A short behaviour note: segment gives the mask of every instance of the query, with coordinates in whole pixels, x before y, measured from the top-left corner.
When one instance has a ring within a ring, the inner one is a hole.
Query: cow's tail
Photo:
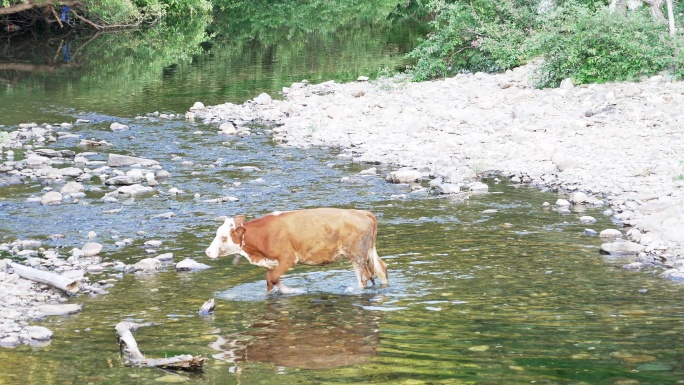
[[[377,274],[383,285],[388,285],[387,267],[384,261],[379,256],[376,247],[378,220],[372,213],[368,212],[368,215],[372,223],[372,235],[368,251],[368,255],[366,259],[366,265],[368,265],[368,271],[370,275],[370,279],[374,284],[374,276]]]

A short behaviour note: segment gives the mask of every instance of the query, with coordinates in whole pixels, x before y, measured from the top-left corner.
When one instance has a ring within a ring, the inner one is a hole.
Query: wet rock
[[[109,185],[128,186],[137,183],[137,179],[136,181],[133,177],[127,176],[116,176],[114,177],[106,179],[104,184]]]
[[[155,175],[156,179],[160,180],[164,180],[168,179],[172,177],[171,173],[165,170],[158,170]]]
[[[36,308],[37,312],[47,316],[68,315],[77,313],[82,310],[82,305],[78,304],[44,304]]]
[[[104,267],[100,265],[95,264],[93,265],[89,265],[86,267],[86,271],[89,273],[100,273],[104,271]]]
[[[229,122],[225,122],[227,123],[222,123],[219,127],[219,129],[223,134],[232,135],[237,133],[237,130],[233,123]]]
[[[639,270],[644,266],[643,263],[639,262],[633,262],[623,266],[623,268],[627,269],[628,270],[632,270],[634,271]]]
[[[211,266],[197,262],[192,259],[187,258],[183,260],[176,264],[176,269],[179,271],[195,270],[199,270],[211,268]]]
[[[144,243],[145,246],[158,248],[159,247],[162,245],[162,241],[158,240],[149,240]]]
[[[0,347],[10,348],[14,348],[20,345],[21,345],[21,341],[18,336],[14,335],[13,335],[8,336],[3,338],[0,338]]]
[[[556,204],[556,206],[562,207],[566,206],[570,206],[570,202],[568,200],[564,199],[558,199],[555,204]]]
[[[76,167],[66,167],[68,168],[59,169],[59,174],[60,174],[65,177],[69,177],[76,178],[82,175],[84,171]]]
[[[469,185],[469,189],[471,192],[478,193],[487,193],[489,188],[487,184],[480,182],[474,182]]]
[[[422,173],[418,170],[411,168],[403,168],[392,172],[387,175],[385,179],[389,182],[394,183],[407,183],[418,182],[422,180]]]
[[[89,258],[94,256],[98,254],[102,251],[102,245],[96,242],[89,242],[85,244],[81,250],[83,252],[83,256],[87,258]]]
[[[595,230],[591,229],[585,229],[584,231],[584,235],[591,236],[596,236],[597,234],[597,232]]]
[[[161,263],[158,259],[152,258],[145,258],[133,265],[133,271],[137,272],[146,273],[154,273],[158,272],[161,268]]]
[[[148,186],[153,187],[158,186],[159,183],[158,182],[155,178],[154,174],[152,173],[147,173],[146,175],[145,173],[145,178],[148,185]]]
[[[71,181],[73,182],[69,182],[63,186],[60,190],[61,195],[62,194],[72,194],[79,193],[85,191],[85,190],[84,186],[80,183]]]
[[[622,238],[622,234],[619,230],[613,229],[606,229],[602,231],[601,231],[599,235],[602,238]]]
[[[600,251],[605,254],[609,254],[615,256],[637,255],[637,254],[645,249],[645,246],[640,244],[628,241],[615,240],[617,241],[601,244]]]
[[[40,326],[28,326],[24,329],[28,334],[28,335],[32,340],[41,341],[47,341],[51,339],[53,332],[48,329],[44,327]]]
[[[173,260],[173,253],[163,253],[165,254],[161,254],[155,257],[158,260],[164,262],[168,262]]]
[[[62,200],[62,194],[56,191],[50,191],[42,196],[40,201],[42,205],[57,205],[61,204]]]
[[[438,190],[441,194],[455,194],[460,192],[460,185],[456,184],[448,183],[443,183],[436,186]]]
[[[360,171],[359,174],[360,175],[365,175],[372,176],[377,175],[377,169],[374,167],[368,169]]]
[[[677,269],[668,269],[661,274],[662,277],[670,279],[676,281],[680,282],[684,282],[684,272]]]
[[[160,164],[156,161],[148,159],[130,156],[116,154],[110,153],[107,162],[107,166],[112,167],[126,167],[135,165],[139,165],[149,167],[158,165]]]
[[[579,219],[580,223],[584,224],[588,224],[595,223],[596,221],[596,219],[592,216],[581,216]]]
[[[167,213],[158,214],[153,216],[152,218],[169,219],[177,216],[177,214],[173,212],[165,212]]]
[[[590,200],[589,196],[583,192],[575,192],[571,194],[570,198],[570,202],[574,204],[584,204],[589,202]]]
[[[113,131],[124,131],[129,129],[130,128],[126,125],[116,122],[115,122],[110,125],[110,130]]]
[[[154,188],[149,186],[145,186],[138,184],[132,184],[134,185],[118,187],[117,193],[121,195],[126,195],[135,196],[142,195],[154,192]]]

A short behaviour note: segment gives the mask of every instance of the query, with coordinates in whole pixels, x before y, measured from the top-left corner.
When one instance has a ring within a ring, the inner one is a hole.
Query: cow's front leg
[[[267,284],[267,288],[268,294],[273,293],[273,290],[276,285],[278,286],[280,292],[284,294],[299,294],[304,293],[304,290],[297,288],[291,288],[284,285],[280,280],[282,276],[293,264],[285,263],[281,262],[278,266],[267,270],[267,276],[266,274]]]

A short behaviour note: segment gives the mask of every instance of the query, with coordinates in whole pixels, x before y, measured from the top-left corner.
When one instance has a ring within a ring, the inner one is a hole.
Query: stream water
[[[626,262],[599,255],[600,239],[586,236],[577,218],[583,213],[597,216],[596,231],[613,226],[596,208],[565,215],[541,207],[544,201],[554,202],[557,195],[487,179],[491,193],[460,202],[447,199],[425,199],[425,194],[411,194],[407,186],[387,184],[381,177],[368,177],[364,183],[344,184],[339,180],[369,167],[341,159],[336,149],[317,148],[304,150],[279,147],[271,142],[267,127],[253,127],[254,134],[244,138],[216,135],[216,128],[178,120],[140,120],[133,116],[157,110],[182,113],[196,100],[212,103],[243,100],[264,91],[272,92],[300,78],[350,80],[361,74],[404,65],[401,57],[418,33],[408,23],[382,27],[360,22],[343,30],[354,31],[355,41],[306,34],[311,42],[339,41],[346,49],[320,48],[318,62],[333,63],[318,72],[310,63],[314,54],[287,46],[265,63],[263,53],[271,45],[221,40],[220,35],[202,43],[203,51],[174,66],[138,65],[159,70],[122,80],[120,67],[84,59],[78,69],[67,67],[45,74],[9,74],[10,83],[0,90],[0,122],[8,130],[22,121],[55,122],[90,119],[70,130],[80,136],[114,143],[92,159],[105,159],[108,151],[156,159],[174,176],[160,188],[177,187],[186,193],[176,196],[156,194],[107,205],[100,200],[104,192],[89,191],[79,204],[44,206],[25,202],[28,196],[42,194],[40,182],[0,188],[0,243],[64,233],[65,239],[44,242],[46,247],[81,247],[89,231],[97,232],[104,260],[132,263],[146,256],[144,242],[153,238],[164,241],[159,252],[173,252],[176,262],[188,256],[213,267],[208,270],[178,273],[172,268],[147,276],[109,272],[91,276],[92,280],[114,279],[108,294],[95,297],[78,296],[69,301],[84,304],[82,313],[66,317],[50,317],[36,323],[54,331],[52,342],[47,346],[0,349],[0,384],[138,384],[176,382],[207,384],[530,384],[671,384],[684,382],[684,310],[682,285],[620,268]],[[321,268],[297,266],[286,275],[285,284],[306,289],[306,294],[265,296],[265,270],[245,263],[233,266],[230,258],[209,261],[203,253],[219,224],[217,216],[243,214],[251,218],[273,211],[319,206],[352,207],[371,210],[379,218],[378,251],[389,266],[390,287],[358,291],[350,263],[342,262]],[[204,373],[193,375],[124,367],[119,354],[113,325],[123,320],[156,323],[134,333],[143,353],[153,358],[186,353],[208,357]],[[214,296],[218,304],[215,313],[207,318],[196,314],[203,302]],[[77,140],[60,140],[48,147],[82,152]],[[348,70],[366,56],[373,56],[363,73]],[[125,134],[108,130],[114,120],[131,126]],[[234,195],[236,202],[211,203],[204,200]],[[114,242],[128,237],[133,244],[119,249]],[[170,219],[152,218],[168,210],[178,215]],[[241,47],[229,54],[208,47]],[[301,69],[280,77],[277,73],[282,68]],[[118,214],[101,214],[112,208],[124,208]],[[285,48],[303,55],[284,56]],[[377,165],[380,176],[391,169]]]

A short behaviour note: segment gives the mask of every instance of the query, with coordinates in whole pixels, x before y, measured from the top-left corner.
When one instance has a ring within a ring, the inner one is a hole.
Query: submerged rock
[[[130,156],[116,154],[110,153],[107,163],[107,166],[112,167],[126,167],[138,164],[139,165],[148,167],[151,166],[159,165],[159,162],[149,159]]]
[[[205,264],[199,263],[192,259],[188,258],[185,259],[176,264],[176,269],[180,271],[194,270],[198,270],[211,268],[211,266]]]
[[[644,251],[645,246],[640,244],[629,241],[618,241],[620,240],[608,243],[601,244],[600,250],[602,253],[617,256],[637,255],[640,252]]]
[[[82,305],[78,304],[46,304],[38,307],[36,310],[43,315],[51,316],[58,315],[66,315],[78,313],[82,310]]]

